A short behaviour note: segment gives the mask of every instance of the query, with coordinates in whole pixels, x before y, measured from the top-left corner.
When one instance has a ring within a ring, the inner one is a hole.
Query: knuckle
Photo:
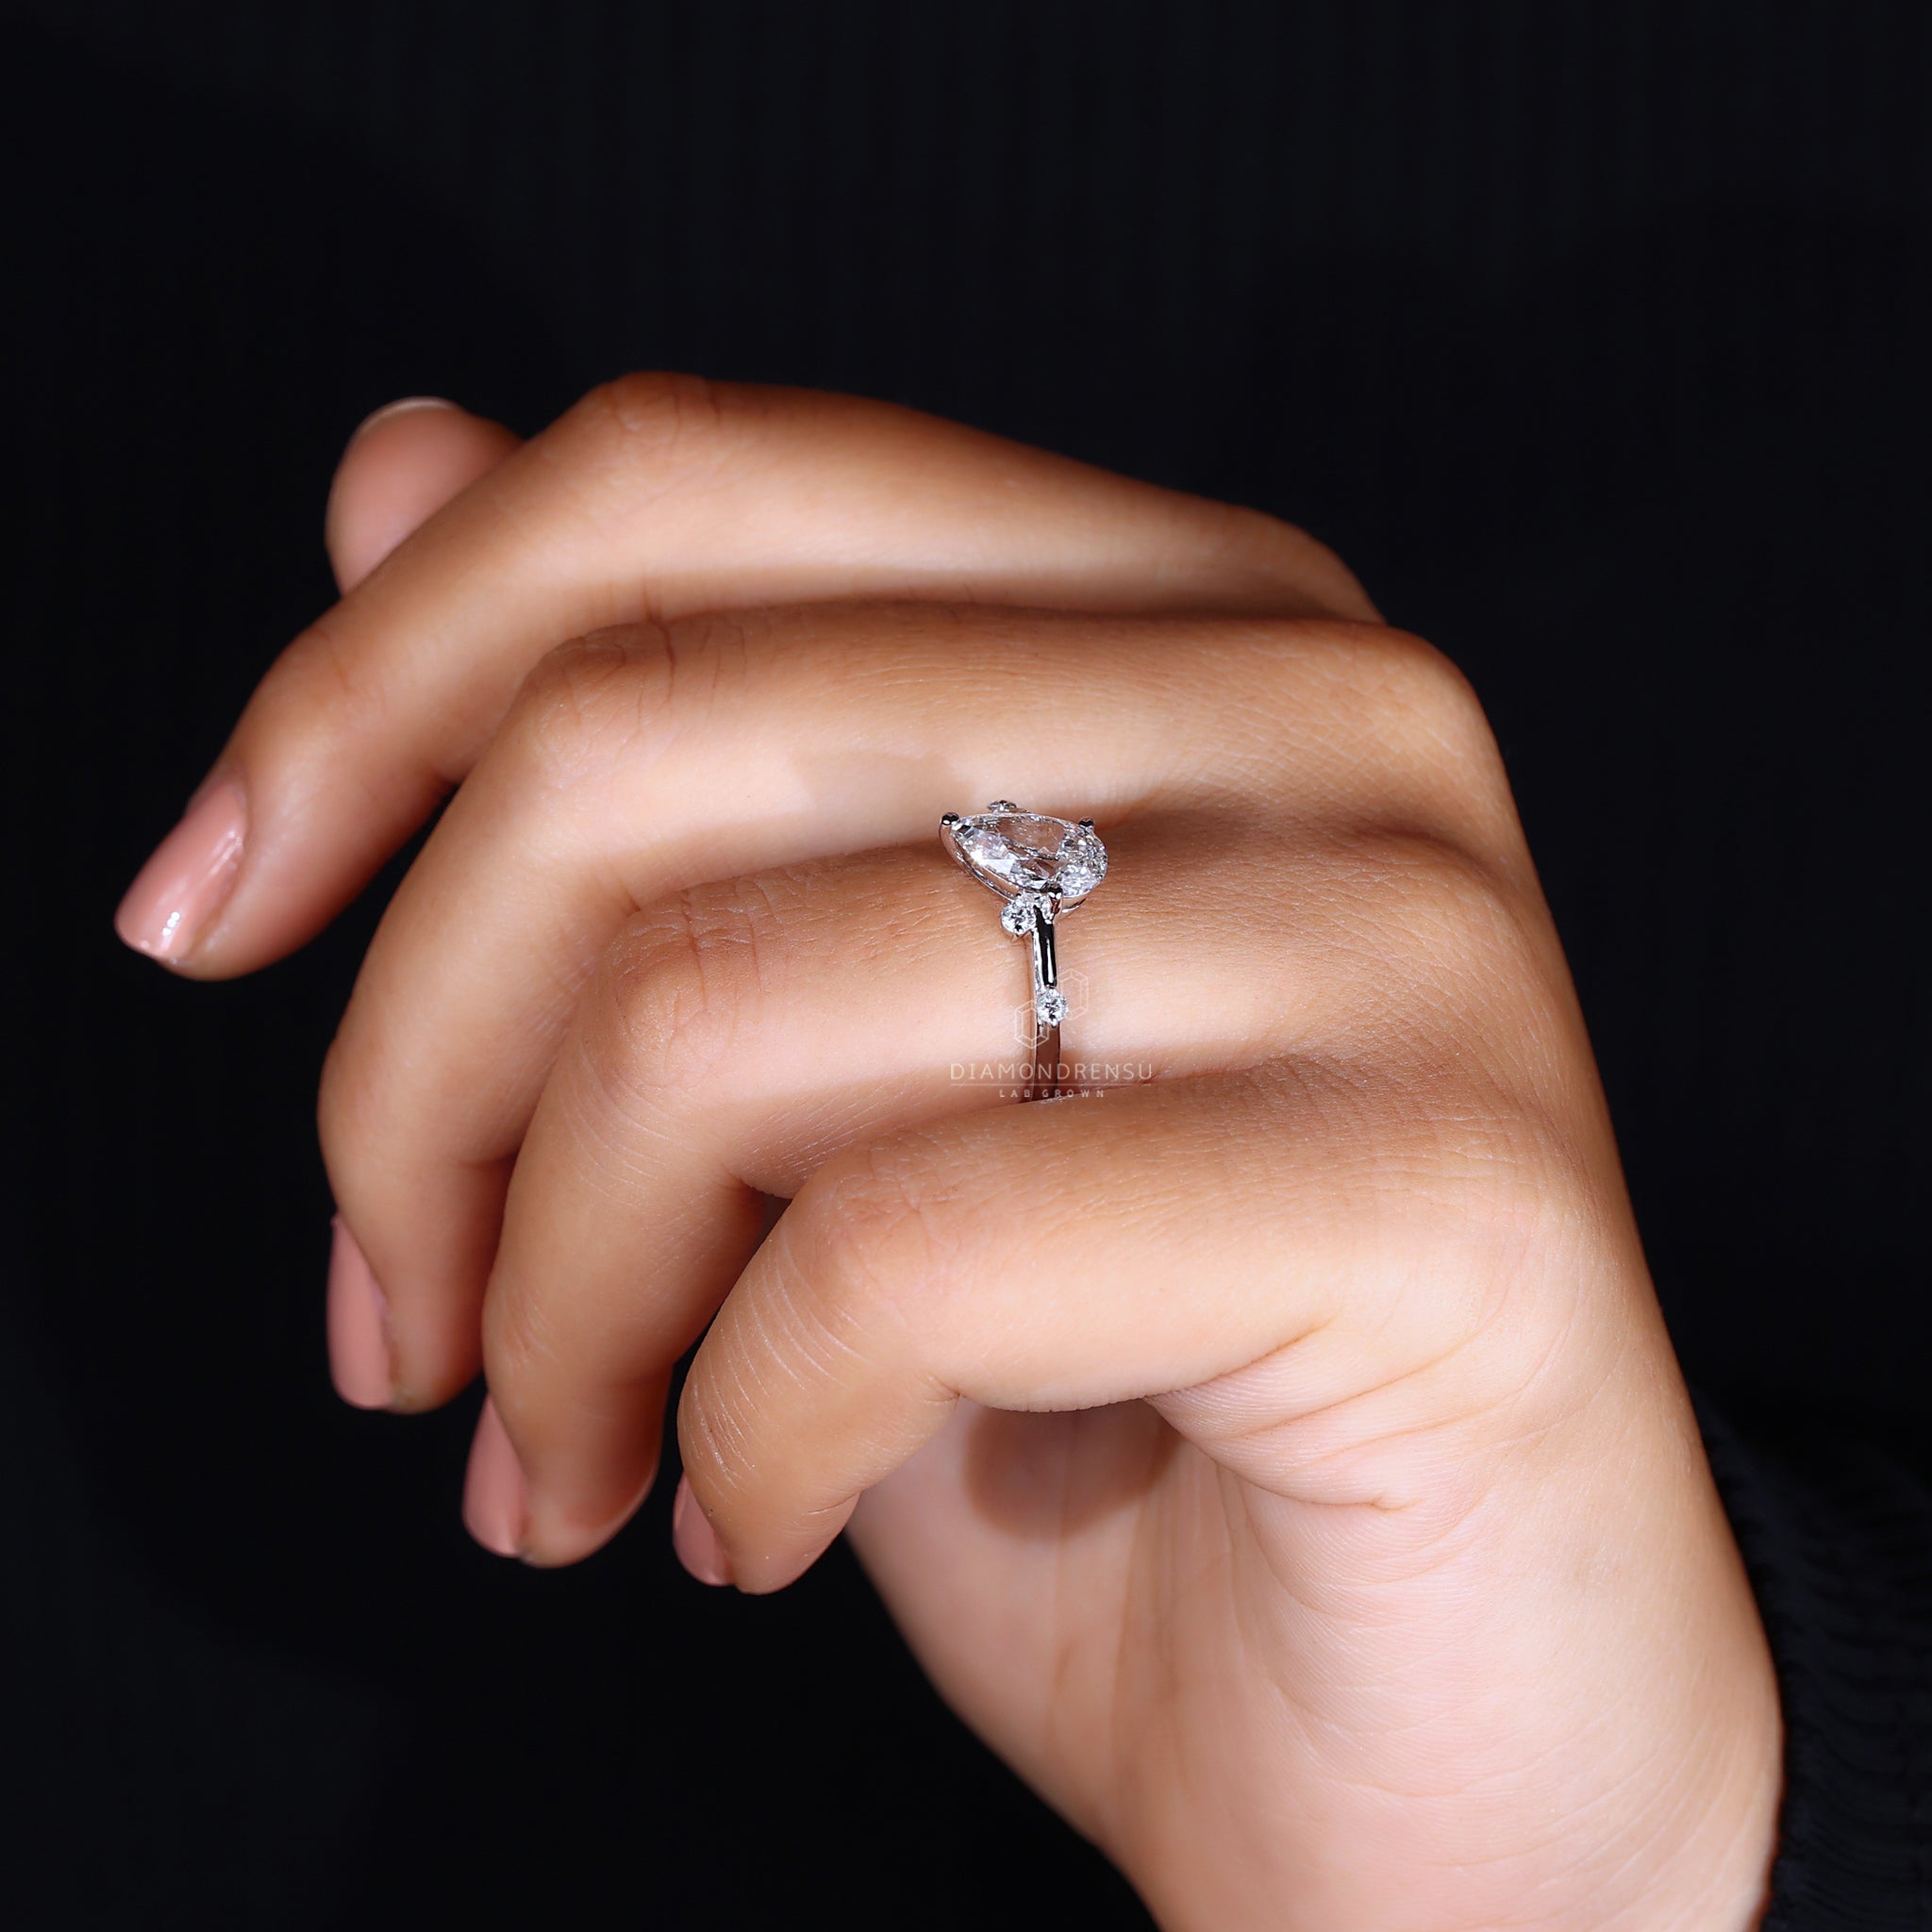
[[[264,676],[250,711],[272,710],[279,726],[313,729],[315,721],[329,720],[323,729],[342,732],[381,718],[391,700],[382,676],[382,661],[376,655],[354,650],[334,612],[313,621],[287,645]]]
[[[1519,937],[1519,925],[1491,864],[1458,839],[1425,830],[1385,825],[1364,838],[1357,848],[1360,888],[1366,892],[1378,930],[1407,970],[1419,961],[1437,960],[1446,969],[1459,970],[1476,956],[1487,959]]]
[[[605,1073],[626,1091],[691,1089],[700,1083],[728,1045],[734,1006],[724,983],[731,968],[730,941],[717,921],[701,919],[687,893],[638,914],[611,948],[599,993],[601,1060]]]
[[[927,1197],[916,1175],[920,1135],[849,1151],[818,1171],[778,1225],[783,1241],[774,1259],[789,1303],[807,1311],[821,1329],[833,1335],[908,1330],[928,1319],[949,1273],[951,1248],[941,1212]]]
[[[647,495],[697,486],[731,460],[750,412],[741,390],[687,373],[648,371],[628,373],[593,388],[559,421],[558,440],[568,459],[564,465],[581,488],[616,490],[613,508],[636,508],[641,485]]]
[[[1378,696],[1380,716],[1394,736],[1427,758],[1459,771],[1501,774],[1493,737],[1484,708],[1467,677],[1443,651],[1414,634],[1385,625],[1363,626],[1357,642]]]
[[[1559,1236],[1594,1218],[1588,1211],[1574,1149],[1556,1124],[1529,1107],[1507,1081],[1473,1079],[1466,1074],[1457,1082],[1454,1101],[1424,1090],[1415,1094],[1416,1111],[1431,1108],[1425,1124],[1428,1171],[1439,1176],[1435,1198],[1425,1204],[1431,1248],[1460,1263],[1449,1273],[1481,1289],[1462,1305],[1479,1318],[1470,1324],[1471,1335],[1490,1328],[1490,1316],[1507,1304],[1507,1287],[1527,1277],[1533,1262],[1550,1254]]]
[[[1525,1102],[1513,1084],[1448,1054],[1421,1053],[1400,1071],[1386,1070],[1365,1090],[1352,1072],[1307,1062],[1289,1072],[1285,1094],[1290,1113],[1316,1130],[1308,1139],[1325,1148],[1326,1188],[1347,1203],[1357,1263],[1346,1307],[1373,1357],[1391,1375],[1406,1375],[1430,1361],[1476,1361],[1506,1380],[1538,1330],[1532,1315],[1544,1283],[1588,1273],[1588,1254],[1613,1241],[1611,1208],[1595,1194],[1571,1131],[1545,1109]]]
[[[728,404],[728,389],[700,375],[684,372],[652,370],[627,372],[594,387],[585,399],[585,408],[626,436],[653,441],[675,442],[723,427]]]
[[[1575,1281],[1602,1278],[1608,1208],[1593,1201],[1572,1147],[1560,1131],[1517,1109],[1507,1095],[1458,1080],[1450,1091],[1425,1074],[1404,1081],[1404,1092],[1365,1094],[1353,1072],[1305,1064],[1289,1074],[1282,1096],[1306,1142],[1329,1156],[1308,1177],[1346,1215],[1351,1267],[1323,1333],[1335,1349],[1314,1382],[1284,1410],[1279,1369],[1306,1345],[1301,1340],[1212,1385],[1225,1414],[1282,1456],[1299,1491],[1322,1501],[1416,1498],[1440,1486],[1441,1429],[1474,1432],[1469,1441],[1511,1441],[1535,1428],[1591,1369],[1590,1329],[1605,1298],[1576,1294]]]
[[[765,625],[758,617],[708,615],[616,626],[569,641],[547,653],[526,676],[502,735],[527,780],[548,790],[575,790],[642,760],[659,758],[676,742],[741,701]]]
[[[1443,841],[1410,840],[1383,850],[1357,880],[1352,906],[1338,916],[1336,972],[1347,1011],[1336,1039],[1371,1055],[1386,1069],[1400,1066],[1387,1092],[1392,1134],[1440,1129],[1441,1138],[1419,1152],[1428,1173],[1458,1179],[1457,1200],[1478,1204],[1506,1232],[1568,1198],[1560,1149],[1571,1144],[1556,1124],[1574,1120],[1574,1017],[1573,1002],[1547,928],[1476,857]]]
[[[608,951],[591,1004],[591,1054],[604,1075],[628,1101],[642,1094],[692,1089],[706,1082],[747,1023],[750,1001],[767,973],[766,958],[775,939],[768,907],[758,896],[727,886],[687,891],[653,905],[632,918]]]
[[[1241,584],[1252,580],[1260,588],[1272,591],[1274,608],[1298,608],[1321,619],[1373,619],[1373,606],[1338,552],[1303,527],[1255,508],[1217,505],[1224,564]]]
[[[1317,618],[1276,619],[1268,626],[1280,708],[1285,718],[1306,727],[1311,710],[1345,719],[1351,739],[1368,744],[1382,764],[1421,765],[1499,781],[1502,768],[1487,716],[1471,682],[1443,652],[1419,636],[1379,623]]]
[[[546,790],[571,790],[601,774],[631,746],[644,720],[654,708],[653,670],[662,651],[654,626],[643,625],[592,634],[568,641],[545,654],[527,675],[501,736],[524,777]]]
[[[1413,1052],[1433,1039],[1475,1050],[1492,1041],[1496,1014],[1507,1005],[1519,1013],[1518,1037],[1551,1009],[1544,927],[1509,874],[1460,832],[1386,824],[1345,832],[1310,853],[1302,903],[1302,931],[1355,1030],[1385,1035],[1392,1025]]]
[[[714,1506],[758,1488],[772,1445],[764,1420],[778,1406],[795,1406],[801,1390],[832,1391],[906,1375],[938,1387],[928,1347],[934,1252],[929,1222],[894,1155],[855,1149],[825,1164],[794,1199],[760,1251],[756,1275],[728,1298],[687,1380],[679,1415],[680,1446],[695,1484]]]
[[[1460,1169],[1455,1209],[1441,1214],[1405,1298],[1407,1323],[1429,1354],[1453,1366],[1452,1387],[1462,1413],[1505,1424],[1525,1413],[1525,1406],[1563,1400],[1598,1355],[1585,1334],[1605,1324],[1619,1325],[1599,1301],[1574,1292],[1574,1281],[1608,1279],[1605,1259],[1615,1251],[1607,1206],[1594,1197],[1570,1149],[1520,1112],[1496,1122],[1476,1146],[1459,1145],[1453,1156]]]
[[[1506,769],[1484,709],[1469,680],[1443,653],[1419,637],[1378,624],[1347,624],[1325,620],[1276,620],[1267,629],[1256,723],[1298,816],[1310,813],[1335,845],[1356,856],[1382,841],[1394,861],[1407,843],[1415,855],[1433,848],[1451,889],[1466,869],[1465,858],[1520,894],[1533,889]],[[1427,875],[1427,869],[1402,863],[1393,869]]]

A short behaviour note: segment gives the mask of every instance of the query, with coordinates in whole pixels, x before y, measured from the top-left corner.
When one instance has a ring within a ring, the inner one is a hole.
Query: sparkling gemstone
[[[1039,893],[1054,893],[1069,904],[1086,896],[1104,878],[1108,861],[1104,844],[1091,829],[1058,818],[1013,810],[963,816],[951,829],[962,857],[979,875],[1003,887]]]
[[[1065,1018],[1068,1008],[1067,998],[1058,989],[1043,989],[1036,995],[1036,1010],[1041,1024],[1048,1025],[1058,1024]]]
[[[1031,932],[1035,924],[1037,911],[1042,902],[1040,894],[1030,891],[1024,891],[1002,908],[1001,921],[1007,931],[1014,937],[1023,937]]]

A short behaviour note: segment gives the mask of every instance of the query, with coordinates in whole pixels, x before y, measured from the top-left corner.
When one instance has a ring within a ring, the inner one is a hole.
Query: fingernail
[[[456,409],[458,406],[444,398],[427,395],[400,398],[381,407],[363,419],[352,433],[349,441],[353,442],[377,424],[392,416],[422,409]]]
[[[332,1220],[333,1237],[327,1289],[327,1340],[334,1387],[344,1402],[364,1409],[387,1408],[392,1400],[392,1376],[388,1338],[387,1302],[354,1236],[339,1215]]]
[[[188,955],[229,895],[242,857],[246,823],[245,801],[240,785],[225,778],[204,791],[150,858],[124,897],[115,916],[115,929],[125,944],[160,961],[175,962]]]
[[[520,1556],[528,1515],[527,1486],[519,1459],[491,1401],[486,1396],[473,1441],[466,1480],[462,1512],[464,1522],[475,1539],[492,1553],[508,1557]]]
[[[681,1475],[673,1508],[673,1546],[682,1565],[697,1581],[713,1586],[729,1585],[734,1579],[729,1556],[703,1509],[697,1504],[687,1476]]]

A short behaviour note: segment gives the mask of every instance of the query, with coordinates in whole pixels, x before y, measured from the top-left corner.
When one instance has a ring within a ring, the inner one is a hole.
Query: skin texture
[[[613,1535],[649,1489],[671,1366],[703,1335],[681,1401],[677,1548],[695,1575],[758,1592],[784,1587],[842,1529],[954,1707],[1130,1875],[1163,1924],[1201,1928],[1749,1927],[1761,1916],[1778,1791],[1779,1717],[1765,1643],[1649,1285],[1583,1024],[1480,706],[1438,653],[1384,626],[1347,570],[1304,533],[875,404],[651,375],[601,390],[529,445],[443,405],[383,413],[351,443],[330,500],[329,542],[345,595],[267,675],[208,785],[245,806],[216,905],[183,844],[130,894],[126,935],[160,929],[176,874],[204,895],[156,956],[204,977],[252,970],[315,932],[453,785],[460,787],[386,915],[325,1069],[322,1135],[345,1228],[330,1305],[344,1395],[419,1408],[489,1377],[466,1512],[480,1538],[540,1565],[576,1560]],[[1114,870],[1061,936],[1084,986],[1068,1045],[1155,1078],[1021,1108],[951,1068],[1008,1053],[1023,956],[935,841],[937,815],[998,796],[1099,823]]]

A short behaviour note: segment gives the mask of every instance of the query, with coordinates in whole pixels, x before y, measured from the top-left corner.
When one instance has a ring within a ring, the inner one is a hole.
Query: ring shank
[[[1030,946],[1035,1010],[1031,1064],[1024,1098],[1028,1100],[1058,1098],[1066,1090],[1068,1072],[1061,1059],[1061,1023],[1042,1019],[1039,1004],[1046,993],[1058,991],[1058,952],[1055,929],[1059,902],[1051,896],[1036,910],[1030,933]]]
[[[1026,1101],[1054,1099],[1070,1091],[1069,1079],[1070,1070],[1061,1059],[1061,1027],[1058,1022],[1042,1027],[1037,1025],[1028,1079],[1023,1097]]]

